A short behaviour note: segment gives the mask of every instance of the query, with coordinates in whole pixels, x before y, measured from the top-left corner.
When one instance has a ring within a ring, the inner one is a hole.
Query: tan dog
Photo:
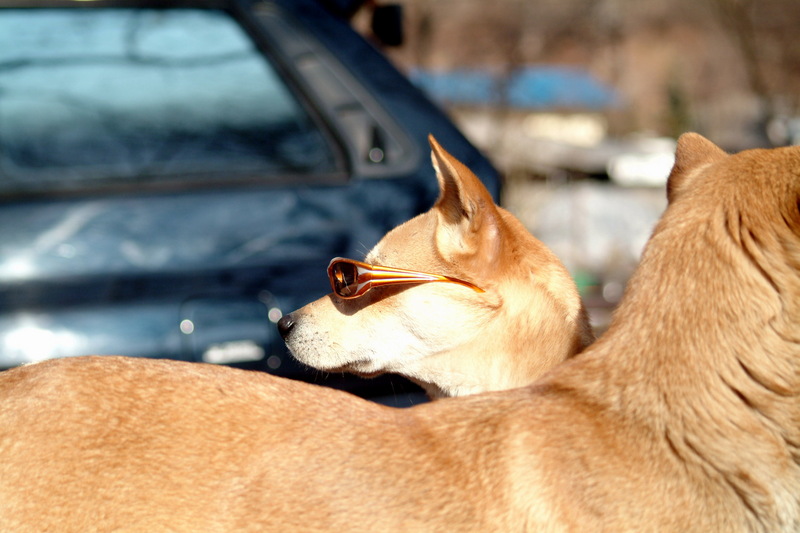
[[[114,358],[63,359],[27,366],[0,374],[0,531],[364,531],[679,531],[799,531],[800,518],[800,148],[749,151],[729,157],[702,137],[690,134],[681,137],[669,188],[670,204],[655,231],[609,330],[600,340],[529,387],[441,400],[406,409],[388,408],[332,390],[233,369],[176,362]]]
[[[572,278],[554,254],[527,231],[515,217],[495,204],[487,190],[473,173],[444,150],[431,136],[432,159],[440,187],[440,197],[432,209],[389,232],[364,259],[368,263],[454,277],[478,285],[483,293],[452,283],[420,283],[379,287],[355,299],[343,299],[332,293],[282,318],[279,328],[295,358],[319,370],[346,371],[367,376],[388,372],[404,375],[422,386],[431,397],[454,396],[528,385],[547,370],[583,349],[594,340],[588,318]]]

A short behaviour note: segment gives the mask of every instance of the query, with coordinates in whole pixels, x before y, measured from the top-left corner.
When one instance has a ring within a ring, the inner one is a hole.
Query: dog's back
[[[470,419],[471,408],[429,409],[390,409],[331,389],[313,387],[259,373],[188,363],[107,357],[54,360],[0,373],[0,531],[93,531],[423,531],[440,529],[443,516],[451,528],[492,530],[491,524],[510,515],[505,510],[507,496],[497,493],[488,509],[481,509],[480,500],[497,483],[498,461],[484,456],[483,444],[502,441],[505,432],[496,433],[499,420],[479,425]],[[464,446],[446,445],[449,439],[464,440]]]

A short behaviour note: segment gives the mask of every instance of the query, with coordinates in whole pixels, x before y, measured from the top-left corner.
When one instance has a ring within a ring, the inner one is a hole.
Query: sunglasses
[[[333,292],[342,299],[351,299],[361,297],[371,289],[378,286],[435,282],[445,282],[458,284],[472,289],[477,292],[484,292],[484,290],[469,282],[452,277],[396,268],[373,265],[349,259],[336,257],[330,263],[327,270]]]

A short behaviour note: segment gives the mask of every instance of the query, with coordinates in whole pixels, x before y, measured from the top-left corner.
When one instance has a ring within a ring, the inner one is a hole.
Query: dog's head
[[[626,343],[673,359],[678,354],[708,354],[734,356],[728,360],[694,359],[685,366],[713,365],[716,372],[734,362],[734,367],[762,376],[764,386],[788,393],[787,381],[796,381],[800,387],[800,372],[785,372],[790,366],[797,367],[799,361],[787,362],[800,355],[800,244],[800,147],[749,150],[729,155],[698,134],[685,134],[679,139],[674,167],[669,178],[667,188],[669,204],[645,249],[639,269],[630,281],[609,332],[619,329],[625,331]],[[763,373],[768,366],[782,376],[767,379]],[[783,340],[793,340],[785,346]]]
[[[441,193],[433,208],[390,231],[364,259],[369,264],[405,269],[461,279],[478,286],[482,292],[455,283],[412,283],[375,287],[358,298],[344,299],[332,293],[284,317],[278,325],[294,357],[318,370],[347,371],[366,376],[389,372],[405,375],[423,385],[432,396],[460,394],[525,384],[541,372],[579,350],[592,339],[588,321],[576,289],[564,267],[544,245],[530,235],[511,215],[499,208],[476,176],[448,153],[431,137],[432,157]],[[534,353],[536,344],[549,352],[545,356]]]
[[[677,234],[691,234],[692,240],[683,238],[684,246],[694,245],[716,254],[716,258],[728,263],[730,275],[740,275],[763,287],[800,281],[800,167],[800,147],[747,150],[730,156],[708,140],[697,134],[689,133],[679,139],[675,163],[667,184],[669,207],[654,233],[654,239],[660,243],[648,247],[661,247],[660,242],[668,238],[678,241]],[[691,254],[686,254],[687,268],[697,265]],[[779,292],[791,291],[788,286]],[[709,280],[710,288],[716,284]]]

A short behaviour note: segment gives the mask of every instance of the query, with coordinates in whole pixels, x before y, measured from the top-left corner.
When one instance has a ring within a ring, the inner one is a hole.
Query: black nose
[[[283,339],[286,339],[295,325],[295,319],[291,313],[285,315],[278,321],[277,325],[279,332]]]

